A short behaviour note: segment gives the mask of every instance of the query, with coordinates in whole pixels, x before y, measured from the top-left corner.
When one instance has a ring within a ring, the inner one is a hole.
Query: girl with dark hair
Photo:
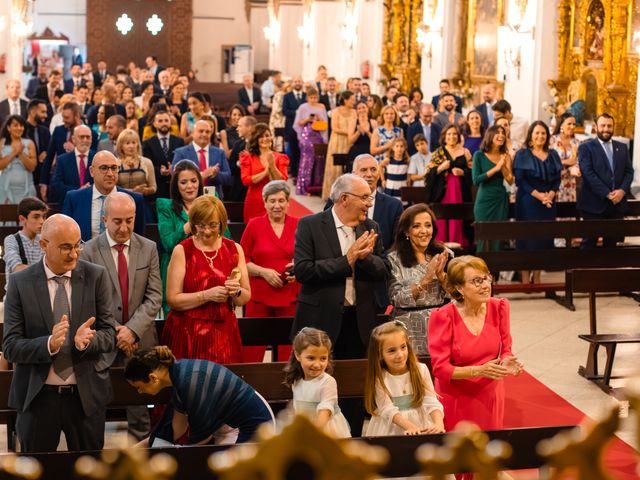
[[[167,100],[170,107],[170,111],[175,117],[178,122],[180,121],[183,114],[187,112],[188,109],[187,102],[184,101],[184,84],[179,81],[175,81],[172,85]]]
[[[441,203],[446,204],[467,202],[471,201],[471,153],[462,146],[462,138],[459,128],[455,125],[449,125],[442,130],[440,137],[440,147],[432,153],[430,168],[427,178],[427,203]],[[465,228],[462,220],[455,219],[453,220],[437,220],[438,232],[437,239],[444,242],[454,242],[466,247],[470,242],[470,234]]]
[[[96,117],[97,123],[91,125],[91,129],[95,132],[98,138],[98,142],[107,139],[108,139],[108,133],[106,127],[106,121],[112,116],[118,114],[114,105],[104,104],[99,106]]]
[[[478,150],[483,139],[484,131],[481,114],[476,110],[472,110],[467,114],[463,132],[464,140],[464,146],[470,153],[472,155]]]
[[[400,217],[396,231],[395,240],[388,257],[391,267],[391,276],[389,284],[389,298],[394,307],[392,317],[403,322],[407,329],[409,338],[417,355],[427,355],[427,326],[432,309],[442,306],[447,301],[445,288],[446,282],[445,266],[453,253],[435,238],[437,231],[435,213],[423,202],[407,208]]]
[[[206,113],[207,105],[207,101],[204,95],[198,92],[189,93],[187,102],[189,111],[182,115],[180,126],[180,136],[182,136],[186,146],[192,141],[191,133],[193,130],[196,122]]]
[[[187,444],[192,445],[216,444],[216,437],[225,426],[237,429],[237,439],[222,443],[243,443],[249,441],[262,423],[275,423],[271,409],[265,400],[249,385],[225,367],[207,360],[176,359],[169,348],[165,346],[157,346],[150,350],[137,352],[128,362],[125,368],[125,378],[141,394],[155,395],[165,388],[171,388],[173,392],[171,400],[162,420],[149,437],[140,443],[145,446],[152,446],[157,438],[173,444],[188,432]]]
[[[512,163],[511,158],[507,151],[506,134],[504,128],[494,125],[487,130],[480,148],[473,156],[472,177],[474,184],[478,186],[474,207],[474,217],[477,222],[490,221],[504,221],[508,219],[509,197],[504,185],[505,180],[509,185],[513,184]],[[500,249],[500,240],[491,242],[491,251],[496,251]],[[478,241],[477,247],[478,251],[484,251],[484,241]]]
[[[525,143],[525,147],[517,152],[513,165],[513,170],[517,187],[515,213],[517,220],[554,220],[556,216],[556,193],[559,187],[562,166],[558,152],[549,149],[550,136],[548,126],[543,121],[534,121],[529,128]],[[516,240],[516,249],[529,250],[549,249],[554,247],[553,239],[538,239],[534,240]],[[529,271],[522,271],[522,283],[540,283],[540,271],[533,271],[532,276]]]
[[[257,123],[252,133],[246,151],[240,154],[240,167],[242,183],[248,187],[244,205],[244,222],[247,223],[252,218],[264,215],[266,212],[262,195],[262,188],[272,180],[288,180],[287,169],[290,159],[285,155],[273,150],[273,136],[267,124],[263,123]]]
[[[414,87],[410,90],[409,95],[411,107],[418,111],[423,103],[424,96],[422,90],[418,87]]]
[[[336,380],[330,375],[332,370],[331,359],[331,340],[326,332],[314,328],[304,327],[295,337],[293,341],[293,348],[288,362],[284,370],[286,375],[283,383],[292,389],[293,393],[292,407],[295,412],[308,415],[315,424],[326,433],[336,438],[346,438],[351,437],[349,424],[338,406],[338,393]]]
[[[578,149],[580,142],[575,136],[576,119],[571,112],[565,112],[560,117],[553,135],[550,141],[550,148],[556,151],[560,158],[563,168],[561,175],[560,186],[557,195],[557,202],[575,202],[577,198],[577,178],[581,176],[578,161]]]
[[[220,132],[220,140],[221,146],[225,152],[225,155],[229,158],[231,151],[240,138],[237,128],[239,120],[247,114],[243,106],[239,104],[235,104],[229,109],[228,124],[227,128]]]
[[[17,204],[26,196],[36,196],[32,173],[37,166],[35,145],[30,139],[26,138],[26,121],[19,115],[11,115],[6,120],[0,133],[0,203],[8,203]]]

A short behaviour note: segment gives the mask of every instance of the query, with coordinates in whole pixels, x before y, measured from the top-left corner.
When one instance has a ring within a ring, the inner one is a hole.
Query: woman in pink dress
[[[428,347],[431,358],[436,391],[444,407],[444,421],[447,432],[451,430],[462,420],[474,422],[483,430],[501,429],[503,425],[505,391],[502,379],[509,374],[518,375],[522,370],[522,365],[512,353],[508,301],[491,297],[492,278],[484,261],[474,256],[461,256],[450,261],[447,274],[450,293],[456,301],[432,312],[428,325]]]

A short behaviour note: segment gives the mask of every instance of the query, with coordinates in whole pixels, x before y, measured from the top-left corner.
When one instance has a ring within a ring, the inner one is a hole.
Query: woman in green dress
[[[505,221],[508,217],[508,196],[504,183],[511,185],[514,179],[512,172],[512,159],[507,150],[506,133],[503,127],[494,125],[488,129],[484,136],[480,149],[476,151],[473,157],[472,174],[473,183],[478,186],[474,207],[475,222],[498,221]],[[490,251],[500,250],[500,240],[490,242]],[[479,241],[477,245],[477,251],[484,251],[484,241]]]

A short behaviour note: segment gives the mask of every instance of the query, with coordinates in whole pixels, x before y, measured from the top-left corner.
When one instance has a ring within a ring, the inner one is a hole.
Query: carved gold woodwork
[[[567,98],[570,82],[578,82],[580,91],[593,101],[593,105],[587,104],[586,120],[593,119],[598,114],[606,111],[614,117],[616,123],[615,134],[625,136],[632,136],[634,127],[637,83],[638,56],[632,49],[634,0],[561,0],[558,6],[558,78],[555,82],[562,98]],[[591,14],[597,1],[600,1],[604,12],[602,58],[592,51],[594,39],[594,19]]]
[[[408,91],[412,88],[420,85],[421,73],[421,54],[417,39],[416,28],[422,23],[423,13],[423,0],[384,0],[384,18],[382,62],[379,66],[387,80],[394,76],[400,78],[404,91]]]
[[[429,444],[422,445],[416,452],[416,457],[420,465],[423,474],[434,480],[444,480],[449,477],[449,472],[458,472],[469,471],[475,474],[474,478],[481,480],[496,480],[504,462],[511,456],[512,450],[508,443],[501,441],[489,441],[489,437],[474,424],[467,422],[460,422],[452,433],[446,437],[444,446]]]
[[[123,439],[117,449],[102,450],[101,460],[88,456],[81,457],[76,461],[75,470],[78,476],[95,480],[167,480],[173,478],[177,470],[177,461],[170,455],[163,453],[156,454],[149,458],[149,450],[143,448],[131,447],[128,440]]]
[[[575,478],[582,480],[614,480],[605,471],[602,464],[602,453],[604,449],[612,439],[617,429],[619,422],[619,410],[616,405],[610,409],[605,418],[596,423],[576,427],[566,432],[562,432],[550,439],[541,441],[537,448],[538,453],[545,459],[548,466],[554,469],[551,480],[565,478],[563,475],[569,471],[575,471]]]
[[[278,436],[274,436],[270,428],[261,428],[258,432],[257,445],[239,445],[226,451],[213,454],[209,459],[209,466],[221,480],[242,480],[251,479],[278,480],[286,478],[313,478],[319,480],[365,480],[379,477],[379,471],[387,463],[389,455],[385,448],[371,446],[356,440],[337,441],[323,433],[304,416],[297,416]]]
[[[8,455],[0,457],[0,478],[10,480],[35,480],[41,477],[42,473],[42,468],[39,462],[33,458],[25,457],[20,457],[14,454],[8,454]]]

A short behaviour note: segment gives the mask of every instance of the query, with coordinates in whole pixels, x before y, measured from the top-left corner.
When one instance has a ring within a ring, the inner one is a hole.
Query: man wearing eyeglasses
[[[72,141],[75,148],[70,152],[59,156],[57,160],[57,165],[50,185],[49,198],[51,202],[63,203],[66,196],[67,192],[80,188],[87,188],[91,186],[93,180],[90,174],[90,168],[95,152],[90,149],[92,140],[92,136],[91,129],[84,125],[79,125],[73,130]]]
[[[82,252],[81,258],[104,267],[109,274],[110,293],[116,322],[116,351],[103,355],[108,364],[114,366],[124,366],[125,361],[137,350],[149,349],[158,344],[155,323],[155,319],[162,303],[162,288],[156,243],[133,232],[135,218],[144,212],[137,212],[135,202],[127,193],[115,192],[106,198],[104,208],[105,232],[88,242]],[[130,406],[126,408],[129,433],[140,441],[149,434],[150,420],[146,406]]]
[[[143,212],[143,203],[142,196],[138,193],[117,187],[117,182],[119,167],[117,159],[110,151],[99,151],[94,157],[89,170],[94,180],[92,188],[82,188],[67,192],[61,212],[75,219],[80,228],[83,241],[88,241],[106,231],[104,220],[104,203],[107,197],[116,192],[123,192],[132,196],[136,205],[136,211]],[[136,215],[134,231],[140,235],[144,235],[144,214]]]
[[[107,363],[102,361],[100,355],[115,350],[115,324],[108,293],[108,278],[104,268],[78,259],[82,245],[79,226],[72,218],[59,214],[48,217],[42,228],[40,243],[45,255],[41,261],[12,275],[5,302],[5,318],[3,352],[8,361],[16,364],[9,394],[9,405],[18,411],[16,429],[22,452],[48,452],[56,450],[60,439],[60,431],[64,431],[69,450],[99,450],[103,448],[106,405],[111,400],[112,390]]]

